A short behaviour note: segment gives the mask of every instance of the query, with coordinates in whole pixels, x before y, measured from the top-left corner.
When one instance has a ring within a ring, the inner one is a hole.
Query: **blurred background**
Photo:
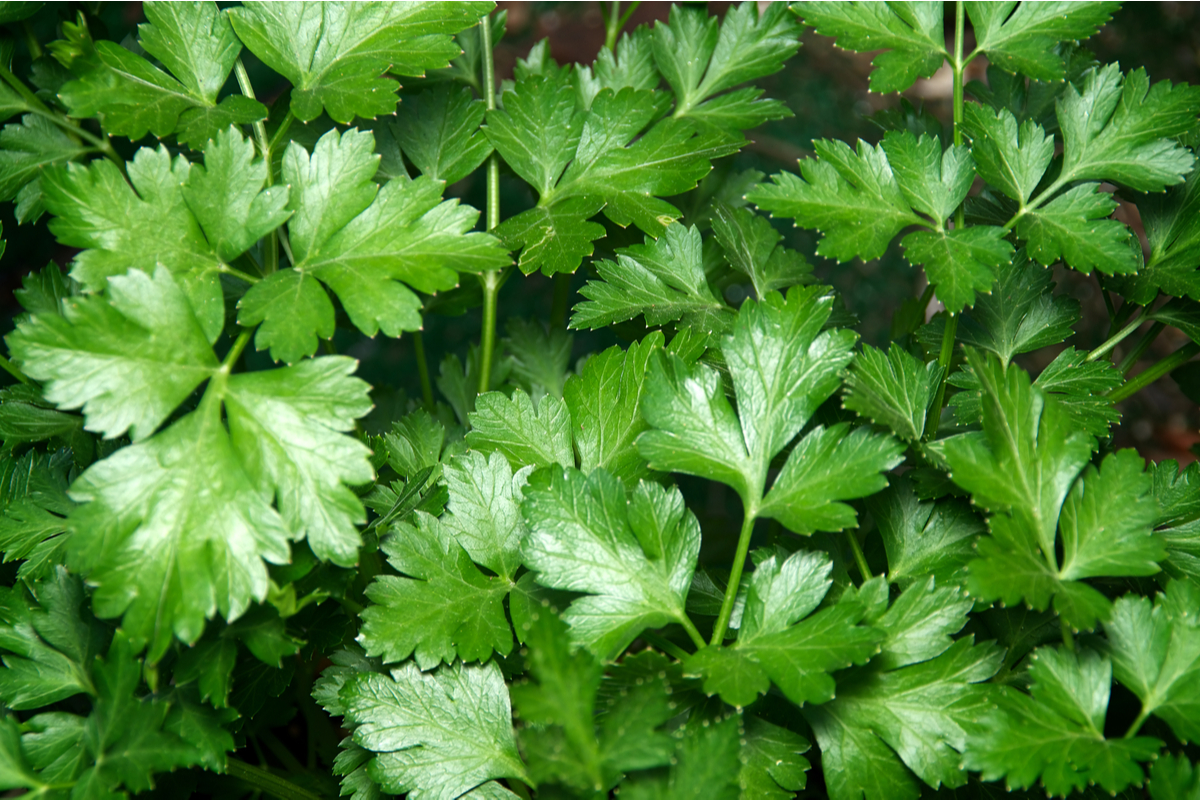
[[[809,156],[812,139],[829,138],[878,140],[882,132],[869,117],[899,105],[900,96],[867,93],[871,56],[840,51],[829,40],[807,32],[800,52],[783,71],[761,82],[769,96],[783,100],[796,116],[751,131],[748,146],[723,166],[734,171],[753,169],[766,174],[795,169],[797,159]],[[1200,83],[1200,4],[1180,2],[1128,3],[1088,45],[1101,62],[1119,61],[1125,70],[1144,65],[1152,79]],[[815,234],[780,224],[788,245],[810,257],[820,280],[837,288],[861,323],[858,329],[865,341],[877,345],[887,342],[893,313],[904,299],[920,295],[924,278],[901,258],[895,245],[881,260],[837,264],[814,257]],[[604,43],[601,3],[500,2],[498,8],[507,11],[508,31],[497,47],[496,64],[500,79],[511,77],[514,65],[539,40],[548,38],[553,56],[561,63],[590,63]],[[1137,446],[1147,458],[1194,460],[1189,448],[1199,440],[1200,414],[1169,377],[1126,400],[1115,446]],[[0,300],[6,333],[19,309],[12,295],[24,276],[52,261],[67,267],[74,251],[55,245],[43,219],[34,225],[17,226],[10,204],[3,204],[0,215],[8,245],[0,264]],[[419,396],[411,338],[364,340],[352,331],[338,331],[337,348],[362,360],[361,375],[373,384],[397,389],[389,401],[402,406],[406,396]],[[94,37],[133,41],[137,25],[144,20],[140,3],[50,3],[32,21],[42,43],[57,37],[57,24],[84,9]],[[480,320],[478,310],[455,316],[429,315],[425,338],[433,374],[445,355],[466,356],[469,344],[478,341]],[[1070,344],[1088,349],[1104,339],[1108,321],[1096,279],[1057,268],[1058,292],[1073,295],[1084,305],[1084,320]],[[500,297],[500,328],[511,317],[549,318],[551,287],[548,278],[516,275],[507,282]],[[949,72],[921,81],[906,94],[908,100],[933,112],[948,128],[951,114]],[[286,88],[246,52],[244,57],[259,95],[268,104]],[[504,178],[502,200],[504,217],[531,206],[535,198],[517,181]],[[448,192],[481,209],[484,203],[481,173],[450,187]],[[642,2],[631,17],[629,28],[667,18],[670,3]],[[576,333],[575,355],[622,341],[615,333]],[[1170,328],[1146,355],[1141,368],[1176,350],[1184,340]],[[597,257],[608,257],[614,248],[633,243],[632,235],[610,225],[610,236],[597,244]],[[1052,348],[1024,364],[1035,373],[1062,348]],[[30,64],[22,46],[18,46],[14,72],[26,76]],[[986,64],[974,61],[969,79],[983,79]],[[721,16],[731,3],[708,2],[709,12]],[[576,289],[587,279],[582,268],[573,281]],[[152,136],[139,145],[157,145]]]

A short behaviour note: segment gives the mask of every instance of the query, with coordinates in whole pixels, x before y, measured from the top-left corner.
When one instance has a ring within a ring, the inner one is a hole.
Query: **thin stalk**
[[[690,654],[680,647],[662,636],[650,631],[644,631],[638,636],[649,644],[680,661],[687,659]],[[699,647],[703,647],[705,643],[701,640]]]
[[[1067,651],[1074,652],[1075,650],[1074,636],[1070,626],[1065,619],[1061,619],[1061,628],[1064,645]]]
[[[620,0],[612,0],[610,7],[610,12],[606,19],[606,31],[605,48],[614,52],[621,25],[620,14]]]
[[[1166,327],[1165,323],[1160,322],[1156,322],[1128,354],[1122,359],[1117,368],[1122,374],[1127,373],[1137,362],[1159,335]]]
[[[260,155],[266,167],[266,185],[271,186],[273,182],[272,142],[268,139],[264,122],[256,121],[252,126]],[[263,275],[270,275],[277,271],[279,262],[279,241],[275,232],[270,232],[263,239]],[[247,72],[240,56],[235,63],[235,74],[241,91],[248,99],[257,100]]]
[[[44,52],[42,47],[34,34],[32,26],[27,18],[22,24],[23,34],[30,53],[31,59],[35,60],[41,57]]]
[[[1200,351],[1200,344],[1192,342],[1135,376],[1130,380],[1107,395],[1110,400],[1115,403],[1127,398],[1153,382],[1187,362]]]
[[[862,548],[852,530],[847,530],[846,533],[857,567],[862,577],[863,583],[874,577],[868,565]]]
[[[260,282],[261,278],[251,275],[228,264],[222,263],[219,268],[219,271],[233,276],[252,284]]]
[[[1110,325],[1116,316],[1116,312],[1111,293],[1106,289],[1102,289],[1102,293],[1107,312],[1110,319]]]
[[[1106,355],[1122,341],[1135,331],[1143,322],[1143,313],[1145,309],[1139,309],[1132,320],[1116,333],[1112,335],[1103,343],[1088,354],[1085,361],[1090,362],[1098,359]]]
[[[295,119],[295,118],[290,106],[279,126],[271,138],[269,144],[269,148],[270,152],[275,153],[279,145],[281,144]]]
[[[322,800],[322,796],[314,793],[266,770],[235,759],[229,758],[226,765],[226,774],[246,782],[261,791],[280,800]]]
[[[694,624],[685,613],[680,622],[681,625],[697,648],[703,648],[705,644],[704,640]]]
[[[731,618],[747,556],[757,512],[756,509],[747,509],[743,523],[731,571],[716,624],[710,642],[712,646],[721,646]]]
[[[26,384],[31,384],[30,379],[14,364],[6,357],[0,355],[0,367],[21,383]]]
[[[493,271],[480,275],[483,292],[483,311],[478,392],[482,394],[490,389],[490,383],[495,344],[496,312],[498,294],[502,279],[501,272]],[[496,109],[495,74],[489,16],[485,15],[480,20],[483,57],[484,98],[488,112]],[[486,226],[489,232],[498,226],[500,213],[499,176],[499,164],[497,154],[493,152],[489,158],[487,168],[487,203]]]
[[[528,788],[523,782],[518,779],[508,779],[508,788],[522,800],[531,800],[531,796]]]
[[[553,298],[550,319],[550,328],[566,329],[570,306],[571,282],[573,277],[571,273],[558,273],[554,275],[553,292]]]
[[[425,409],[432,413],[435,407],[435,403],[430,375],[428,367],[425,348],[423,340],[423,332],[418,330],[413,333],[413,342],[421,386],[423,402]]]
[[[0,63],[0,78],[10,85],[22,98],[30,111],[49,120],[63,129],[72,133],[95,147],[119,166],[124,174],[124,161],[117,155],[110,142],[71,122],[63,115],[51,110],[18,78],[4,65]]]
[[[227,373],[232,370],[232,366],[238,359],[249,342],[252,334],[252,329],[243,329],[233,344],[222,362],[220,367],[221,371]]]
[[[1143,705],[1139,714],[1127,730],[1123,738],[1130,739],[1135,736],[1150,714],[1149,710]]]
[[[964,102],[964,87],[963,80],[966,63],[963,57],[965,18],[964,3],[960,0],[955,5],[955,52],[952,66],[953,78],[953,137],[955,146],[963,146]],[[955,230],[964,228],[964,204],[960,204],[955,214]]]

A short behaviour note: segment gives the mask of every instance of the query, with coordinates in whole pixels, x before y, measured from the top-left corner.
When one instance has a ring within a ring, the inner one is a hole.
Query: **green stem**
[[[925,434],[926,438],[936,434],[939,427],[952,360],[958,322],[958,315],[948,314],[946,319],[939,357],[939,364],[943,369],[943,374],[932,406],[927,417]]]
[[[697,648],[703,648],[705,645],[705,641],[694,624],[685,612],[679,622]]]
[[[853,531],[848,529],[846,533],[856,564],[864,582],[869,580],[874,577],[868,565],[863,551]]]
[[[484,296],[478,393],[489,391],[495,344],[496,311],[498,294],[502,279],[502,273],[495,271],[483,273],[480,277]],[[484,98],[487,110],[492,112],[496,107],[495,75],[490,22],[486,14],[480,19],[483,59]],[[499,181],[499,164],[497,154],[493,152],[489,158],[487,168],[487,203],[486,226],[489,232],[498,226],[500,210]]]
[[[252,329],[243,329],[229,350],[221,364],[220,369],[227,373],[232,370],[232,366],[238,359],[249,342],[252,334]]]
[[[1160,361],[1114,390],[1107,395],[1110,400],[1115,403],[1127,398],[1188,361],[1200,351],[1200,344],[1191,342],[1170,356]]]
[[[117,155],[111,144],[106,139],[70,122],[67,117],[51,110],[18,78],[4,65],[0,63],[0,78],[10,85],[21,97],[30,111],[49,120],[60,127],[86,141],[99,150],[107,157],[119,166],[124,175],[125,162]]]
[[[556,273],[554,277],[553,290],[553,296],[550,319],[550,327],[564,330],[567,326],[570,304],[572,273]]]
[[[423,340],[423,332],[418,330],[413,333],[413,342],[421,386],[423,402],[425,407],[431,414],[434,410],[435,406],[432,384],[428,367],[425,348]]]
[[[528,788],[523,782],[518,779],[508,779],[507,784],[509,789],[522,800],[531,800],[531,796]]]
[[[1139,309],[1132,320],[1116,333],[1112,335],[1103,343],[1088,354],[1085,361],[1090,362],[1099,359],[1107,354],[1122,341],[1135,331],[1144,321],[1142,317],[1145,309]]]
[[[0,355],[0,367],[11,375],[22,384],[31,384],[30,379],[14,364],[6,357]]]
[[[269,141],[269,149],[271,153],[275,153],[278,146],[281,144],[295,119],[294,115],[289,105],[289,108],[279,126]]]
[[[1110,325],[1116,316],[1116,312],[1111,293],[1106,289],[1102,289],[1102,293],[1107,312],[1110,319]]]
[[[610,7],[610,12],[606,19],[606,29],[605,48],[610,51],[614,51],[620,30],[620,0],[612,0]]]
[[[1149,710],[1144,704],[1139,713],[1124,735],[1124,738],[1130,739],[1135,736],[1150,714]]]
[[[261,278],[251,275],[228,264],[222,263],[219,268],[219,271],[236,277],[249,283],[254,284],[260,282]]]
[[[710,642],[712,646],[720,646],[723,642],[732,614],[746,560],[757,513],[757,509],[747,508],[728,582]]]
[[[259,790],[280,800],[322,800],[322,796],[314,793],[295,784],[266,770],[229,757],[226,767],[226,774],[250,784]]]
[[[270,187],[273,183],[272,141],[268,139],[264,122],[260,120],[256,122],[252,126],[260,155],[266,167],[266,185]],[[265,275],[271,275],[278,269],[279,257],[279,240],[274,231],[264,236],[263,247],[263,271]],[[235,63],[235,74],[241,91],[248,99],[257,100],[247,72],[240,56]]]
[[[955,5],[955,51],[952,65],[953,81],[953,138],[955,146],[963,146],[964,102],[964,87],[963,80],[966,63],[963,57],[965,18],[964,3],[960,0]],[[961,230],[965,225],[965,200],[955,212],[955,230]]]
[[[34,34],[32,26],[27,18],[22,24],[23,33],[30,53],[31,59],[35,60],[41,57],[44,52],[42,47]]]
[[[1060,618],[1062,635],[1065,649],[1071,652],[1075,652],[1074,636],[1070,626],[1065,619]]]
[[[644,631],[638,636],[646,642],[661,651],[673,657],[677,660],[682,661],[688,658],[690,654],[680,647],[662,636],[651,631]],[[701,638],[700,644],[698,646],[702,648],[705,644]]]
[[[1121,361],[1116,368],[1123,374],[1127,373],[1137,362],[1155,340],[1166,327],[1165,323],[1160,322],[1156,322],[1147,332],[1137,344]]]

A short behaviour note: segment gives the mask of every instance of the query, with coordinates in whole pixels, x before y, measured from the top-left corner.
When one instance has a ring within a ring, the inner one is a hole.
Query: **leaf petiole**
[[[1165,328],[1166,324],[1162,322],[1155,322],[1133,349],[1122,359],[1116,368],[1123,374],[1132,368]]]
[[[26,384],[31,384],[30,379],[14,364],[6,357],[0,355],[0,367],[10,374],[21,383]]]
[[[480,355],[480,373],[477,392],[481,394],[489,391],[495,342],[496,312],[498,293],[503,281],[502,271],[489,271],[480,275],[484,298]],[[479,19],[483,54],[483,74],[486,109],[493,112],[496,108],[495,71],[489,15],[485,15]],[[493,151],[487,162],[487,194],[486,229],[490,231],[499,225],[500,210],[498,155]]]
[[[644,631],[638,636],[643,640],[654,647],[680,661],[687,659],[691,655],[677,645],[660,635],[649,631]],[[701,638],[700,644],[698,646],[702,648],[705,644]]]
[[[1090,352],[1086,358],[1086,362],[1094,361],[1106,355],[1122,341],[1135,331],[1144,321],[1143,317],[1145,309],[1140,307],[1129,323],[1099,346]]]
[[[845,531],[858,569],[864,583],[874,577],[866,560],[865,555],[857,539],[852,530]]]
[[[747,509],[740,533],[737,547],[732,564],[728,583],[726,587],[718,617],[710,641],[711,646],[720,646],[723,642],[732,614],[742,577],[757,514],[757,509]]]
[[[321,800],[321,795],[314,793],[295,784],[266,770],[229,757],[226,766],[226,774],[243,781],[259,790],[282,800]]]
[[[1110,400],[1115,403],[1127,398],[1190,360],[1200,351],[1200,344],[1191,342],[1164,359],[1153,365],[1107,395]]]

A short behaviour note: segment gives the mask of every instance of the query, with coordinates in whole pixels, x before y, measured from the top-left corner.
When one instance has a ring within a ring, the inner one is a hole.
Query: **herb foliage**
[[[626,33],[617,3],[606,20],[607,44],[592,65],[558,65],[541,42],[497,88],[491,52],[506,23],[490,2],[148,3],[135,41],[106,41],[86,5],[43,46],[29,23],[40,4],[0,3],[0,22],[24,38],[0,40],[0,197],[76,254],[25,278],[0,390],[0,655],[0,788],[47,798],[264,794],[282,798],[692,798],[902,800],[923,796],[992,797],[998,789],[1169,798],[1200,797],[1192,743],[1200,734],[1200,469],[1112,448],[1120,402],[1200,353],[1200,197],[1195,170],[1200,90],[1093,60],[1080,44],[1109,20],[1117,3],[743,3],[718,19],[693,6]],[[849,51],[874,51],[871,90],[901,92],[946,65],[953,76],[953,130],[943,141],[915,111],[881,114],[879,142],[815,141],[813,156],[778,174],[712,172],[748,144],[747,131],[793,113],[754,84],[795,56],[805,24]],[[898,314],[886,349],[859,343],[854,319],[766,215],[818,232],[817,257],[872,260],[896,244],[929,287]],[[422,398],[395,405],[330,344],[336,331],[412,341]],[[482,305],[480,345],[443,363],[436,397],[420,334],[426,317]],[[1108,339],[1071,342],[1084,309],[1055,290],[1050,265],[1092,275],[1109,303]],[[499,286],[540,271],[556,285],[550,321],[513,319],[497,343]],[[1168,326],[1192,341],[1141,374],[1129,369]],[[243,60],[251,54],[290,88],[268,105],[258,99]],[[624,343],[575,359],[571,329],[616,331]],[[728,532],[704,506],[727,488],[741,501],[741,525]],[[482,213],[446,190],[472,175],[487,185]],[[272,731],[301,719],[308,749],[297,754]],[[501,178],[528,191],[527,208],[500,208]],[[986,57],[988,81],[963,85],[967,64]],[[1138,209],[1148,245],[1123,221],[1117,206]],[[587,276],[573,303],[571,275]]]

